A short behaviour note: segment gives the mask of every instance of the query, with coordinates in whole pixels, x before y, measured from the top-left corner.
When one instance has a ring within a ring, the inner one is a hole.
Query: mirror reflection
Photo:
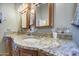
[[[37,27],[44,26],[48,26],[49,24],[48,16],[49,18],[48,11],[48,4],[47,3],[45,4],[39,4],[39,6],[36,6],[36,25]]]

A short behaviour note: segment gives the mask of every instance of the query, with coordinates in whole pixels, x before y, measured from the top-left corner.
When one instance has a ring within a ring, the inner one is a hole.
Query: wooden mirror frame
[[[50,28],[54,27],[54,3],[48,3],[48,13],[49,17],[48,15],[49,25],[47,26],[36,26],[36,12],[35,10],[34,19],[34,24],[32,24],[36,27],[34,28]]]

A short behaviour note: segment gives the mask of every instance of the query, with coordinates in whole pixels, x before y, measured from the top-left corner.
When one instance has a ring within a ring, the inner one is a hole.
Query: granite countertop
[[[48,53],[48,55],[52,55],[61,56],[68,56],[72,55],[72,53],[77,55],[79,55],[79,49],[75,43],[71,40],[57,39],[55,39],[51,37],[44,37],[34,36],[33,38],[37,39],[38,40],[34,43],[28,42],[29,41],[24,41],[24,39],[25,39],[29,36],[25,34],[24,34],[10,33],[5,36],[7,36],[13,38],[13,40],[15,43],[16,45],[17,43],[17,46],[27,49],[36,50],[40,50],[44,52],[44,51]],[[73,52],[74,50],[74,53]],[[76,52],[77,53],[75,53],[75,52]]]

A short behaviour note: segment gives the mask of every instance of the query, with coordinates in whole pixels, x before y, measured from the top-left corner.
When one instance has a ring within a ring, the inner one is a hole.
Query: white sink
[[[33,43],[39,42],[39,40],[34,38],[27,38],[23,40],[26,42]]]
[[[50,42],[49,41],[45,41],[41,39],[30,37],[28,37],[23,40],[23,41],[29,45],[34,47],[43,48],[48,48],[50,46]]]

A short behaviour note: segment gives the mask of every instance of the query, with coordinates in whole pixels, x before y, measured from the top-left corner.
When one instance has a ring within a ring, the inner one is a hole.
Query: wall
[[[4,4],[0,4],[1,5],[1,9],[3,14],[5,18],[5,21],[0,24],[0,36],[4,34],[2,33],[7,30],[5,29],[11,29],[11,31],[17,31],[18,29],[18,22],[17,24],[18,21],[15,9],[15,5],[13,4],[11,4],[7,3],[9,4],[6,3]]]
[[[68,3],[58,3],[56,4],[55,5],[55,15],[54,19],[55,23],[54,21],[55,27],[70,27],[71,22],[73,19],[75,7],[73,6],[76,4]]]

